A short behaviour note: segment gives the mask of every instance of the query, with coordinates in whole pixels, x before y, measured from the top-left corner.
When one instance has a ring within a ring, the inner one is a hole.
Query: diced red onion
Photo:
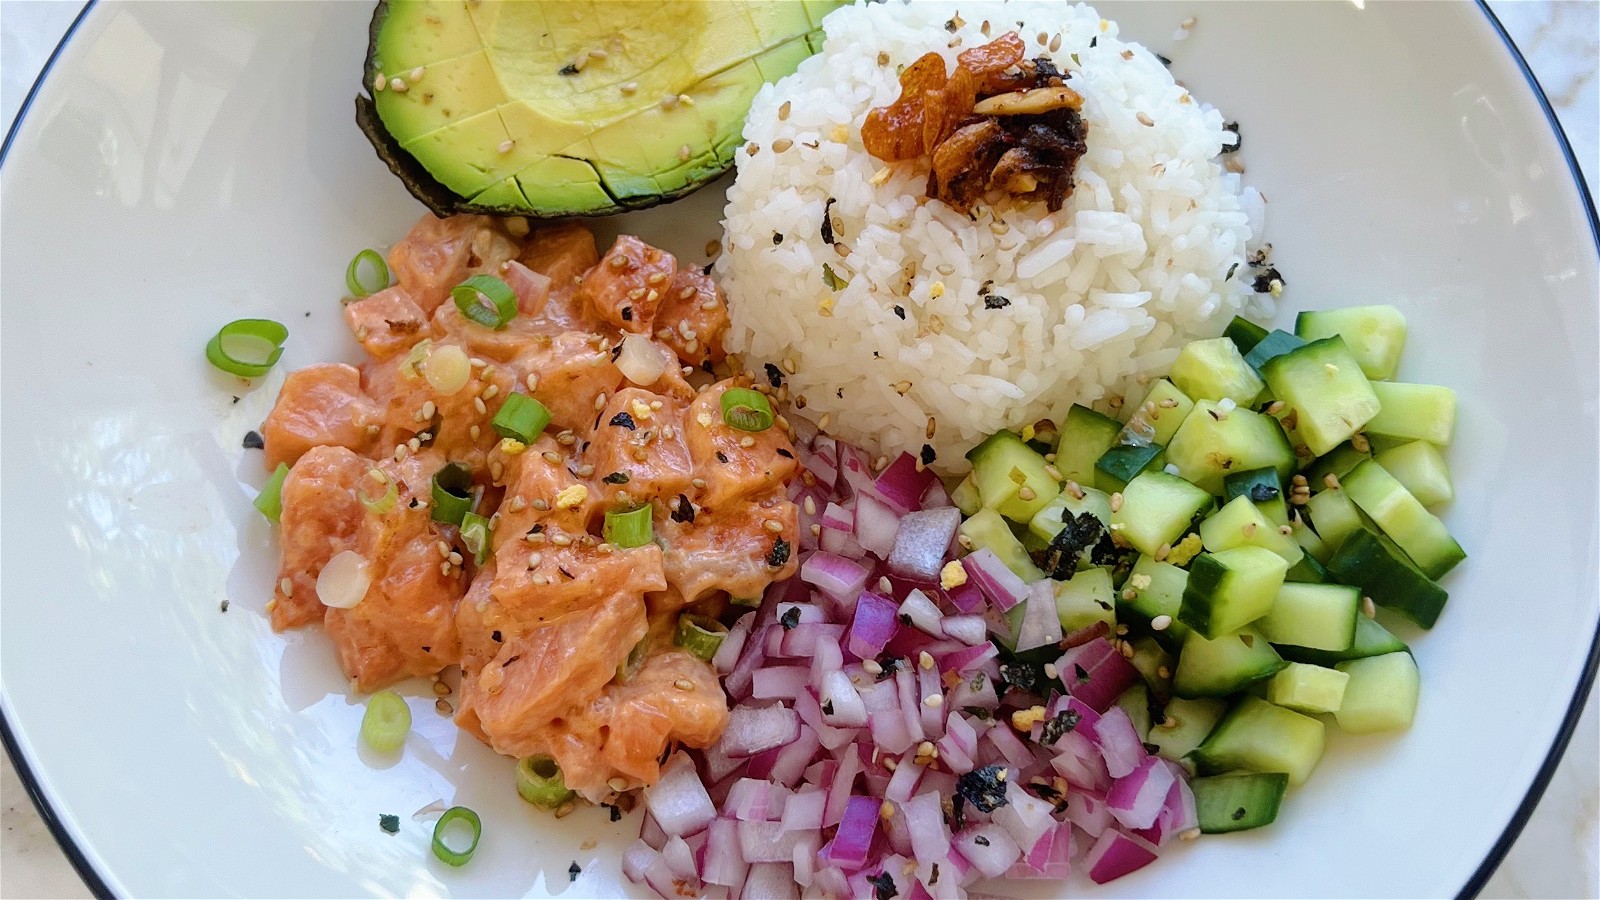
[[[1111,706],[1119,695],[1141,677],[1138,672],[1105,638],[1097,638],[1065,652],[1056,663],[1058,675],[1070,694],[1080,699],[1097,712],[1103,712]]]
[[[940,623],[943,633],[966,644],[976,646],[990,646],[987,641],[987,630],[983,617],[975,615],[945,616]]]
[[[645,802],[652,815],[666,834],[680,836],[696,833],[704,829],[716,816],[716,811],[695,769],[692,759],[682,752],[674,755],[663,768],[658,782],[644,790]]]
[[[689,846],[681,837],[671,836],[662,849],[661,854],[669,869],[676,878],[688,880],[698,880],[695,856]]]
[[[1050,761],[1053,768],[1073,786],[1091,791],[1102,792],[1109,790],[1112,781],[1098,745],[1087,735],[1092,732],[1092,727],[1080,722],[1077,730],[1066,734],[1056,743],[1055,748],[1062,751]]]
[[[769,666],[753,672],[751,696],[754,699],[779,699],[792,700],[797,694],[805,692],[810,680],[810,668],[794,666]]]
[[[870,574],[870,570],[856,562],[833,553],[818,551],[810,556],[801,567],[800,578],[833,600],[839,602],[855,599],[865,585]]]
[[[934,478],[930,483],[920,499],[919,507],[923,509],[932,509],[952,506],[952,499],[943,484],[938,478]]]
[[[852,532],[841,531],[833,529],[823,528],[819,537],[819,546],[820,550],[854,560],[865,561],[867,555],[865,550],[855,538]]]
[[[1016,641],[1016,650],[1020,652],[1059,642],[1062,636],[1060,622],[1056,609],[1052,581],[1044,580],[1030,585]]]
[[[953,842],[964,858],[986,877],[999,877],[1022,855],[1020,849],[1008,833],[999,825],[989,824],[967,830],[956,836]]]
[[[898,628],[897,607],[893,601],[871,591],[862,592],[857,602],[846,648],[859,659],[872,659],[881,653]]]
[[[1033,762],[1033,753],[1018,737],[1009,726],[1002,724],[991,728],[985,733],[985,737],[992,743],[1009,764],[1020,769],[1025,767]]]
[[[826,794],[822,789],[810,788],[796,793],[787,800],[781,821],[785,830],[818,831],[823,827],[823,820],[826,804]]]
[[[821,895],[829,897],[849,897],[850,885],[846,876],[841,869],[831,866],[824,866],[815,870],[811,887],[815,887]]]
[[[917,669],[917,694],[919,698],[918,709],[920,720],[921,740],[937,740],[943,733],[945,715],[942,703],[943,693],[940,671],[935,667],[924,668],[919,665]],[[937,696],[941,699],[938,705],[929,705],[927,698]]]
[[[987,600],[983,591],[974,582],[970,581],[944,592],[956,609],[965,614],[977,614],[980,618],[987,604]]]
[[[844,658],[839,639],[818,639],[812,650],[812,684],[821,683],[827,673],[839,670],[843,665]]]
[[[952,671],[965,676],[970,676],[986,661],[997,657],[998,652],[994,645],[986,640],[967,648],[936,657],[942,671]],[[949,623],[961,617],[946,618],[947,628]]]
[[[993,678],[986,675],[980,678],[975,675],[959,682],[951,689],[945,702],[952,707],[958,709],[978,708],[995,711],[999,706],[999,698],[995,691]]]
[[[708,831],[708,840],[702,855],[701,878],[707,883],[736,888],[743,881],[748,865],[740,854],[736,822],[725,819],[719,819],[712,822]]]
[[[801,724],[796,740],[778,749],[769,777],[773,780],[790,788],[798,784],[804,770],[820,747],[820,742],[815,731],[808,726]]]
[[[739,893],[742,897],[757,898],[764,900],[798,900],[799,894],[791,863],[768,862],[752,864]]]
[[[834,438],[824,435],[818,435],[813,439],[810,451],[804,455],[802,460],[806,469],[812,473],[818,485],[830,493],[836,493],[839,475],[837,444]]]
[[[945,633],[942,626],[943,616],[941,610],[923,591],[914,589],[907,594],[899,609],[900,614],[910,619],[912,625],[929,635],[935,637],[942,637]]]
[[[846,806],[836,834],[824,852],[831,863],[845,869],[858,869],[865,864],[879,820],[881,801],[873,797],[851,796]]]
[[[660,858],[660,853],[642,840],[635,840],[624,852],[622,860],[622,868],[626,877],[637,883],[642,883],[650,866]]]
[[[928,865],[943,862],[948,855],[951,845],[951,836],[943,817],[940,794],[925,791],[912,799],[900,804],[900,812],[905,818],[914,856],[921,865]]]
[[[551,280],[546,276],[515,260],[510,260],[503,266],[501,277],[512,290],[516,298],[519,312],[526,316],[537,317],[542,314],[550,292]],[[648,381],[639,381],[628,376],[638,384],[647,386],[654,383],[655,379]],[[622,367],[620,357],[617,364],[620,371]]]
[[[731,671],[739,658],[755,617],[751,613],[740,617],[728,631],[711,662],[714,668],[720,673],[725,674]]]
[[[933,470],[918,466],[918,460],[910,454],[904,452],[889,464],[873,483],[877,494],[902,514],[925,507],[921,501],[932,485],[939,482]]]
[[[959,511],[952,506],[940,509],[924,510],[908,513],[901,519],[893,550],[887,561],[889,570],[902,576],[933,580],[938,578],[947,556],[950,543],[962,519]]]
[[[861,696],[847,674],[842,671],[834,671],[825,676],[822,694],[822,717],[828,724],[843,727],[861,727],[868,723],[867,711]]]
[[[1118,822],[1129,829],[1147,829],[1154,825],[1175,780],[1171,771],[1157,758],[1147,757],[1140,761],[1134,771],[1116,779],[1106,797],[1107,805]]]
[[[1103,884],[1121,877],[1139,869],[1153,861],[1157,857],[1154,849],[1144,842],[1113,829],[1106,829],[1084,856],[1084,865],[1091,880],[1098,884]]]
[[[665,372],[668,362],[665,348],[656,345],[648,336],[640,334],[628,334],[624,338],[615,363],[616,368],[633,384],[645,387],[655,384]]]
[[[751,756],[792,742],[799,736],[800,722],[793,710],[784,706],[752,707],[739,705],[732,708],[720,744],[728,755],[735,758]]]
[[[876,493],[875,479],[871,472],[867,457],[862,451],[848,444],[837,444],[840,475],[839,494],[847,499],[864,494]]]
[[[780,821],[743,821],[738,823],[738,833],[741,855],[752,864],[777,862],[792,863],[795,846],[805,838],[805,832],[785,831]]]
[[[901,711],[911,743],[918,743],[925,738],[922,726],[922,711],[925,707],[917,678],[909,668],[902,667],[895,672],[895,684]]]
[[[1147,756],[1131,720],[1121,707],[1113,707],[1105,712],[1092,728],[1111,779],[1121,779],[1134,771]],[[1164,792],[1157,796],[1157,805],[1164,796]]]
[[[882,561],[888,559],[896,545],[896,539],[900,529],[900,514],[887,504],[867,494],[860,494],[850,502],[854,503],[853,535],[862,548]]]
[[[1154,825],[1145,829],[1132,829],[1131,833],[1158,847],[1165,846],[1172,838],[1199,826],[1193,794],[1186,780],[1186,772],[1179,764],[1160,757],[1150,757],[1165,766],[1173,774],[1173,781]]]
[[[1011,571],[1000,558],[987,548],[982,548],[962,559],[962,564],[969,577],[1000,611],[1006,611],[1021,602],[1027,596],[1027,587],[1020,577]]]

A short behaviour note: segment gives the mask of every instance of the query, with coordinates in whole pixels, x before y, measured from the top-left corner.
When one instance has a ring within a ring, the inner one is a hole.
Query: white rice
[[[749,112],[726,211],[725,249],[716,267],[732,308],[727,345],[754,372],[770,361],[795,370],[786,382],[814,422],[827,414],[829,431],[875,453],[894,454],[932,444],[941,471],[961,471],[963,453],[986,434],[1048,418],[1060,423],[1073,402],[1108,409],[1124,397],[1141,398],[1140,381],[1163,373],[1187,340],[1217,336],[1235,312],[1270,313],[1270,298],[1252,293],[1245,257],[1262,230],[1263,198],[1221,167],[1224,117],[1188,95],[1151,51],[1118,38],[1118,27],[1082,4],[918,2],[863,5],[839,10],[825,19],[825,47],[790,76],[761,90]],[[927,161],[898,163],[873,181],[885,164],[864,152],[859,132],[868,111],[898,97],[897,68],[934,49],[953,67],[959,51],[985,43],[984,20],[995,38],[1014,28],[1027,42],[1026,56],[1050,55],[1084,97],[1088,151],[1076,166],[1076,188],[1062,209],[1051,215],[1042,202],[1016,203],[994,194],[970,218],[937,201],[924,201]],[[820,226],[829,197],[839,248],[824,243]],[[986,286],[1011,304],[988,310],[979,292]],[[824,264],[849,285],[835,292],[824,283]],[[952,34],[945,25],[959,14],[964,23]],[[930,416],[938,424],[933,439],[924,437]],[[1059,33],[1059,51],[1046,49]]]

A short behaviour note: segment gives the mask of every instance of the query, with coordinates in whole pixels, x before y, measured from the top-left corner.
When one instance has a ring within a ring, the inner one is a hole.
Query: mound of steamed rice
[[[1219,112],[1192,98],[1151,51],[1118,38],[1118,27],[1084,5],[927,2],[857,5],[827,17],[825,46],[794,74],[762,90],[749,112],[726,210],[724,252],[716,266],[732,307],[727,345],[754,373],[778,363],[801,413],[847,441],[888,456],[932,446],[940,471],[960,472],[963,453],[987,434],[1048,418],[1060,423],[1073,402],[1107,410],[1144,394],[1140,382],[1164,373],[1185,341],[1217,336],[1235,312],[1270,313],[1270,298],[1253,293],[1246,249],[1261,235],[1263,198],[1222,167],[1219,151],[1236,140]],[[1076,188],[1063,209],[1051,215],[1042,202],[1015,202],[994,193],[969,216],[924,198],[928,159],[886,165],[863,150],[859,131],[869,110],[891,103],[899,94],[897,70],[928,51],[939,51],[952,69],[958,53],[1014,29],[1027,41],[1026,57],[1050,55],[1084,99],[1088,151],[1076,167]],[[835,245],[824,241],[822,222],[830,198]]]

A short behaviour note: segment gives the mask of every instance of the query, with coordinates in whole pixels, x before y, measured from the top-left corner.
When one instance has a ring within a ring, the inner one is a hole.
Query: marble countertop
[[[1542,801],[1517,842],[1482,894],[1490,898],[1559,898],[1600,897],[1600,836],[1596,830],[1600,804],[1600,693],[1593,692],[1574,738]],[[1528,59],[1553,104],[1576,153],[1591,191],[1596,193],[1600,153],[1600,79],[1597,75],[1597,52],[1600,48],[1600,3],[1589,0],[1490,0],[1490,4]],[[0,756],[0,897],[50,898],[88,896],[87,892],[34,810],[9,760]],[[78,3],[7,0],[0,7],[0,121],[11,123],[35,76],[79,9]]]

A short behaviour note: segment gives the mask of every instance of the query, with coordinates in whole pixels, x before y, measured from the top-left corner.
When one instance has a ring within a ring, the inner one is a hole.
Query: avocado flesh
[[[816,23],[838,2],[745,2],[582,0],[447,2],[436,0],[388,0],[375,11],[366,85],[369,97],[358,97],[358,120],[382,157],[420,199],[439,213],[474,211],[542,216],[597,215],[653,205],[693,191],[730,168],[748,107],[760,86],[788,74],[821,43]],[[408,81],[405,92],[371,89],[378,75]]]

